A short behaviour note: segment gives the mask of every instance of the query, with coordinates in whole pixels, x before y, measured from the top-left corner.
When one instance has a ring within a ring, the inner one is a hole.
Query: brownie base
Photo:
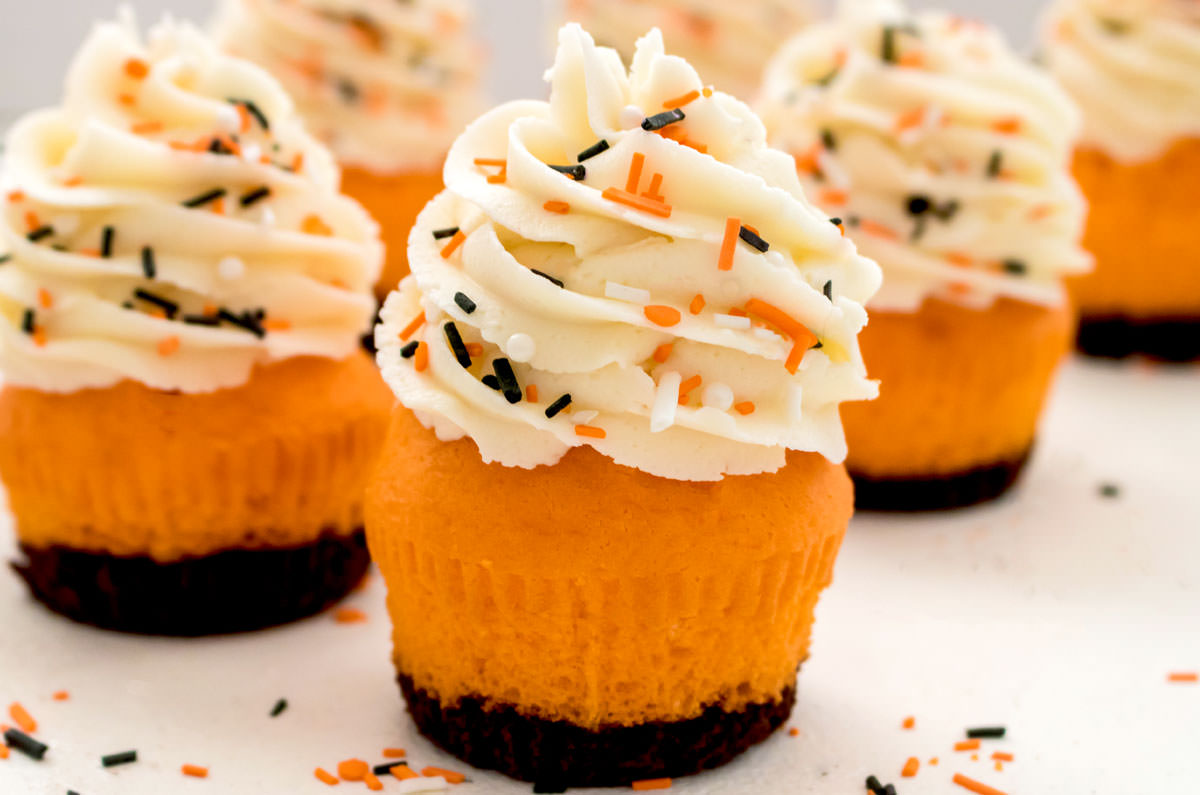
[[[19,548],[25,559],[11,563],[36,599],[54,611],[76,621],[106,629],[140,634],[190,636],[243,632],[281,624],[317,613],[338,601],[362,580],[370,561],[364,533],[361,528],[350,534],[326,533],[312,543],[296,547],[233,550],[161,564],[148,556],[124,557],[84,551],[63,546],[37,547],[22,543]]]
[[[698,717],[677,721],[656,721],[633,725],[618,725],[589,729],[561,720],[552,720],[527,714],[512,704],[496,704],[480,696],[466,697],[452,704],[443,704],[436,696],[415,686],[411,678],[401,672],[397,679],[417,728],[436,745],[477,768],[496,770],[518,780],[533,782],[539,792],[562,792],[568,787],[627,786],[638,780],[689,775],[724,764],[769,736],[788,719],[795,702],[795,687],[789,685],[776,700],[750,704],[736,712],[709,705]]]
[[[1119,359],[1137,355],[1161,361],[1182,363],[1200,360],[1200,317],[1154,318],[1141,319],[1124,317],[1083,317],[1077,336],[1077,348],[1084,354],[1095,357]]]
[[[891,478],[878,478],[851,471],[855,486],[856,508],[860,510],[900,512],[932,511],[965,507],[985,502],[1000,497],[1014,485],[1024,468],[1032,451],[1031,447],[1014,459],[978,467],[959,473]]]

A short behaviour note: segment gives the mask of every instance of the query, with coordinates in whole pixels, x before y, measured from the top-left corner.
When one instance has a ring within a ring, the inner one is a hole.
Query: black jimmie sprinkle
[[[608,150],[610,146],[606,140],[601,140],[579,153],[577,156],[577,162],[583,162],[600,154]]]
[[[521,401],[523,393],[510,362],[507,358],[500,357],[494,360],[493,367],[501,388],[503,395],[510,404],[515,404]]]
[[[43,225],[29,232],[25,237],[31,242],[38,242],[54,234],[54,228],[49,225]]]
[[[456,325],[452,322],[447,322],[443,327],[447,339],[452,349],[459,364],[464,368],[468,368],[472,365],[472,360],[460,333]]]
[[[553,418],[571,404],[572,398],[569,393],[561,396],[545,409],[545,416],[548,418]]]
[[[564,286],[564,282],[546,273],[536,269],[531,269],[531,272],[549,281],[562,289]]]
[[[463,292],[456,292],[454,299],[455,303],[467,314],[472,314],[477,308],[477,304]]]
[[[113,245],[115,234],[115,228],[111,226],[105,226],[102,231],[101,246],[101,256],[105,258],[111,257],[112,253]]]
[[[5,743],[11,748],[35,760],[42,761],[49,747],[38,741],[16,728],[9,728],[4,733]]]
[[[414,340],[402,347],[400,352],[402,358],[407,359],[412,358],[415,354],[420,344],[419,342]]]
[[[676,108],[668,111],[650,116],[644,119],[641,126],[645,131],[656,131],[664,128],[670,125],[683,121],[686,117],[684,113],[681,109]]]
[[[132,763],[137,761],[137,750],[130,750],[106,755],[101,758],[102,766],[106,768],[126,764]]]
[[[271,718],[277,717],[285,711],[288,707],[288,700],[281,698],[274,705],[270,713]]]
[[[189,208],[197,208],[213,202],[226,196],[227,192],[225,188],[215,188],[182,202],[183,206]]]
[[[134,292],[134,296],[141,300],[154,305],[163,310],[169,318],[173,318],[178,311],[179,305],[176,303],[156,294],[138,287]]]
[[[267,186],[261,186],[241,196],[239,202],[242,207],[248,207],[270,196],[272,190]]]
[[[452,237],[459,232],[459,227],[452,227],[444,229],[434,230],[432,234],[435,240],[439,240]]]
[[[586,175],[586,168],[581,165],[550,165],[551,169],[569,176],[577,181],[581,181],[585,179]]]
[[[142,248],[141,253],[141,259],[143,274],[148,279],[152,279],[156,278],[157,272],[157,268],[155,256],[152,248],[147,246]]]
[[[967,728],[966,735],[968,739],[995,739],[1004,738],[1006,734],[1006,727],[1000,726],[993,726],[989,727],[985,727]]]
[[[745,226],[741,226],[739,233],[739,237],[750,246],[761,252],[767,252],[771,246],[757,234]]]

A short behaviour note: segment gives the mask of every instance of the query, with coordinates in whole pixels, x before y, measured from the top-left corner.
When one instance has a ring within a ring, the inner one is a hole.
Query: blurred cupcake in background
[[[882,382],[879,400],[844,407],[850,453],[847,464],[857,482],[859,507],[887,509],[938,509],[997,497],[1013,483],[1033,446],[1040,409],[1059,361],[1069,348],[1074,325],[1062,283],[1064,275],[1086,272],[1090,260],[1079,245],[1085,207],[1067,168],[1078,124],[1075,107],[1049,77],[1017,57],[993,29],[941,13],[910,14],[899,2],[844,3],[838,19],[805,32],[786,45],[768,70],[762,111],[774,144],[794,153],[807,196],[840,221],[846,234],[884,269],[884,287],[869,305],[871,320],[861,339],[868,370]]]
[[[226,50],[260,64],[278,78],[295,102],[310,131],[329,146],[343,167],[343,189],[363,204],[380,223],[388,256],[376,293],[381,300],[408,271],[406,248],[408,233],[420,209],[442,188],[441,167],[451,143],[481,107],[479,92],[482,48],[472,37],[469,0],[224,0],[215,28]]]
[[[1200,227],[1197,223],[1196,187],[1200,182],[1200,4],[1192,0],[1059,0],[1051,8],[1043,34],[1046,63],[1084,111],[1083,135],[1075,154],[1074,172],[1091,206],[1084,244],[1096,257],[1096,271],[1069,284],[1082,314],[1078,343],[1089,354],[1117,357],[1138,353],[1176,361],[1200,359]]]
[[[9,253],[0,271],[0,471],[13,513],[22,559],[17,566],[36,598],[73,619],[125,631],[188,635],[251,629],[312,614],[344,595],[361,578],[368,561],[362,528],[362,492],[390,412],[391,396],[357,341],[375,309],[371,292],[383,257],[377,226],[359,205],[338,193],[338,170],[328,152],[304,131],[286,94],[264,70],[222,53],[194,27],[165,22],[143,42],[129,21],[97,25],[70,69],[62,105],[26,115],[11,131],[6,148],[0,233]]]
[[[596,38],[597,44],[616,48],[628,64],[636,41],[653,26],[661,29],[670,52],[686,59],[716,88],[745,100],[751,99],[758,90],[767,61],[783,42],[817,16],[811,0],[611,0],[546,0],[557,7],[556,20],[580,22]]]

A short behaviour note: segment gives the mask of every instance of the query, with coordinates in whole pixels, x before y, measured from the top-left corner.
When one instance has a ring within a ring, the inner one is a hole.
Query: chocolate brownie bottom
[[[1124,317],[1085,317],[1080,323],[1077,339],[1077,348],[1087,355],[1106,358],[1124,358],[1135,355],[1142,355],[1152,359],[1170,362],[1187,362],[1200,360],[1200,318],[1194,317],[1137,319]]]
[[[878,478],[851,471],[855,486],[856,509],[863,510],[902,512],[930,511],[970,506],[997,498],[1006,492],[1017,481],[1029,458],[1032,448],[1027,448],[1018,458],[978,467],[961,473],[891,478]]]
[[[410,676],[399,674],[398,681],[416,725],[424,735],[440,747],[477,768],[497,770],[513,778],[536,783],[538,792],[562,791],[566,787],[629,786],[632,782],[651,778],[684,776],[720,766],[766,738],[787,720],[795,701],[795,688],[789,685],[776,700],[750,704],[734,712],[710,705],[698,717],[677,721],[657,721],[634,725],[605,726],[592,730],[564,721],[532,716],[511,705],[494,703],[482,697],[468,697],[447,705],[425,690],[416,688]]]
[[[122,557],[58,546],[42,547],[20,544],[24,559],[11,564],[28,585],[34,597],[53,610],[73,620],[111,630],[144,634],[191,636],[240,632],[276,625],[315,614],[341,599],[362,579],[370,562],[364,534],[361,529],[348,535],[327,532],[313,543],[295,547],[233,550],[163,564],[147,556]]]

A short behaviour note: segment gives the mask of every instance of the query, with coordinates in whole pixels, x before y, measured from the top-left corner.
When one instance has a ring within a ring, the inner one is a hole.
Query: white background
[[[96,17],[112,16],[120,0],[0,0],[0,119],[26,109],[57,102],[66,64]],[[540,0],[476,0],[480,11],[480,29],[489,42],[493,53],[489,82],[492,100],[542,95],[540,77],[546,65],[546,42]],[[1023,47],[1031,40],[1037,12],[1045,4],[1039,0],[945,0],[941,3],[913,2],[914,8],[935,5],[1002,24],[1014,41]],[[210,17],[216,0],[129,0],[144,24],[156,19],[165,10],[205,23]]]

